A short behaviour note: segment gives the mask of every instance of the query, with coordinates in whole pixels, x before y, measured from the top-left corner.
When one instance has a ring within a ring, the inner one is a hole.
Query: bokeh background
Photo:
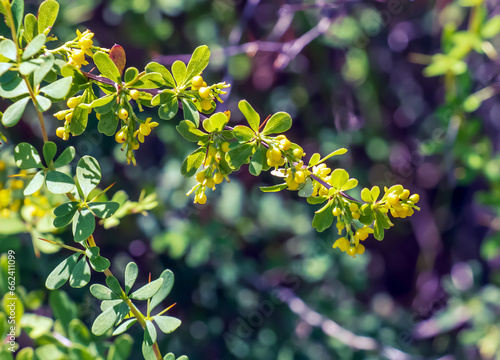
[[[381,243],[369,237],[366,253],[353,259],[330,248],[338,236],[335,229],[317,234],[311,226],[315,208],[291,192],[263,194],[258,187],[277,183],[269,174],[255,179],[245,168],[210,196],[207,205],[197,206],[185,194],[194,183],[180,175],[180,163],[194,148],[174,130],[179,118],[162,122],[137,153],[137,166],[127,166],[116,142],[96,132],[97,120],[93,117],[88,133],[70,140],[79,155],[89,154],[101,160],[104,182],[125,190],[136,200],[142,189],[158,194],[159,206],[147,216],[133,215],[110,230],[97,229],[96,238],[103,255],[111,259],[113,273],[122,273],[127,262],[132,260],[139,264],[141,282],[169,267],[177,279],[168,301],[178,303],[169,313],[184,321],[176,333],[160,337],[160,348],[193,359],[423,359],[500,359],[500,196],[499,121],[500,104],[498,96],[485,101],[476,111],[457,118],[454,105],[446,101],[447,91],[442,77],[427,77],[422,74],[430,56],[440,51],[442,28],[449,22],[465,29],[470,10],[454,1],[394,0],[365,1],[153,0],[61,0],[61,10],[55,32],[59,39],[73,38],[75,29],[95,31],[95,41],[106,48],[118,43],[126,49],[127,65],[141,69],[152,59],[169,66],[176,59],[188,60],[193,48],[206,43],[212,51],[211,63],[203,75],[210,82],[226,81],[233,85],[220,110],[230,110],[233,125],[243,121],[236,104],[246,98],[262,116],[283,110],[291,114],[295,123],[286,136],[303,146],[307,154],[326,153],[345,146],[350,152],[331,161],[330,166],[344,168],[360,181],[356,196],[362,187],[387,186],[398,183],[421,195],[421,211],[408,219],[398,219]],[[22,254],[20,277],[21,285],[44,300],[32,311],[51,316],[47,292],[43,286],[46,276],[67,254],[63,251],[36,258],[28,235],[0,235],[1,249],[14,248]],[[499,63],[477,53],[467,58],[468,71],[456,78],[461,98],[497,82]],[[98,303],[86,289],[79,290],[63,288],[76,303],[79,317],[89,326],[97,315]],[[0,147],[7,158],[10,145],[27,139],[40,143],[37,123],[27,118],[24,124],[6,132],[10,141]],[[131,334],[135,339],[133,359],[140,359],[141,329],[132,327]],[[500,12],[496,1],[488,1],[488,18]],[[56,119],[48,121],[48,132],[55,135]],[[70,245],[72,236],[69,231],[58,235]],[[31,338],[24,336],[22,345],[33,345]],[[500,38],[490,40],[495,48],[500,47]],[[102,282],[104,278],[97,273],[92,280]],[[35,10],[37,1],[27,1]]]

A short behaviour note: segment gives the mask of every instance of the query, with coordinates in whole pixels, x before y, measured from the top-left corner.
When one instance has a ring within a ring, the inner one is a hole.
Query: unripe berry
[[[415,204],[419,202],[420,198],[421,197],[417,194],[412,194],[414,195],[411,195],[409,199],[410,199],[411,202]]]
[[[140,94],[141,93],[137,90],[133,89],[129,92],[130,95],[133,100],[137,100],[139,98]]]
[[[340,208],[336,207],[334,207],[333,211],[332,209],[332,214],[335,216],[340,216],[342,212]]]
[[[208,151],[208,155],[214,157],[216,155],[217,151],[217,149],[211,145],[210,144]]]
[[[280,140],[280,146],[281,146],[283,150],[287,150],[291,147],[291,143],[288,139],[284,138],[286,139]]]
[[[272,160],[276,162],[280,160],[282,155],[280,150],[276,148],[270,148],[266,153],[266,155],[269,154],[269,156]]]
[[[202,86],[204,81],[202,77],[203,76],[195,76],[192,81],[192,86],[196,87],[200,87]]]
[[[356,248],[356,253],[360,255],[364,253],[365,252],[365,248],[364,245],[360,244],[358,244]]]
[[[230,146],[229,142],[224,142],[221,147],[222,151],[224,152],[228,152],[229,150],[229,146]]]
[[[72,118],[72,114],[74,113],[70,112],[65,116],[65,118],[66,122],[70,123]]]
[[[56,134],[59,138],[63,139],[64,137],[65,132],[65,128],[63,127],[58,127],[56,130]]]
[[[293,150],[293,154],[296,159],[301,159],[303,155],[303,150],[299,148]]]
[[[303,171],[296,171],[295,174],[294,178],[295,182],[299,183],[300,184],[304,182],[305,180],[305,175]]]
[[[196,179],[199,183],[203,183],[204,179],[205,181],[205,176],[204,172],[200,172],[196,174]]]
[[[356,212],[359,208],[357,204],[353,203],[351,203],[350,205],[349,203],[349,208],[351,212]]]
[[[223,177],[222,173],[218,172],[216,173],[215,173],[213,178],[215,183],[215,184],[219,184],[223,182],[224,176]]]
[[[115,134],[115,139],[117,143],[121,143],[125,142],[127,137],[126,132],[122,131],[120,131]]]
[[[120,109],[118,114],[119,118],[123,120],[127,119],[129,115],[127,110],[123,108],[121,109]]]
[[[203,205],[204,204],[206,203],[207,199],[206,195],[204,193],[200,193],[195,196],[195,202],[196,202]]]
[[[212,107],[212,103],[209,99],[205,99],[201,101],[201,108],[205,111],[207,111],[211,109]]]
[[[215,180],[214,182],[213,178],[206,178],[204,184],[206,186],[209,188],[214,188],[215,186]]]
[[[68,108],[74,108],[78,105],[79,101],[76,97],[72,97],[67,100],[67,104]]]
[[[351,246],[347,249],[347,254],[351,256],[355,256],[357,251],[356,248],[357,247]]]
[[[403,190],[403,191],[400,196],[400,198],[405,200],[408,199],[409,195],[410,195],[410,191],[407,189]]]
[[[207,87],[203,87],[199,89],[199,94],[202,99],[204,99],[208,97],[210,93],[210,89]]]

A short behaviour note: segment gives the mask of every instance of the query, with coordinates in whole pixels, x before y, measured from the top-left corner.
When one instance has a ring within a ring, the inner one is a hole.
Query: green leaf
[[[255,137],[255,133],[249,127],[242,125],[238,125],[234,127],[233,132],[235,138],[241,142],[246,142],[250,141]]]
[[[370,190],[367,188],[363,188],[361,192],[361,199],[366,202],[369,203],[373,202],[373,199]]]
[[[40,91],[44,93],[48,96],[54,99],[62,99],[66,97],[71,87],[73,79],[72,77],[64,77],[46,86],[41,88]]]
[[[336,169],[332,172],[331,177],[330,184],[336,189],[341,189],[349,180],[349,175],[346,170],[342,169],[338,168],[340,169]]]
[[[181,320],[178,319],[174,317],[168,316],[154,316],[153,318],[156,323],[162,332],[166,334],[172,333],[174,331],[181,325]]]
[[[40,33],[44,32],[47,28],[52,27],[56,20],[58,15],[59,9],[59,3],[55,0],[46,0],[40,4],[38,12],[38,32]]]
[[[227,124],[228,120],[227,116],[223,113],[220,112],[215,114],[210,117],[210,122],[213,129],[212,131],[215,130],[219,132],[221,132]]]
[[[14,150],[14,157],[16,164],[20,169],[25,170],[36,168],[42,168],[41,160],[37,150],[29,143],[25,142],[18,144]]]
[[[350,178],[347,183],[341,187],[342,192],[343,191],[346,191],[355,188],[358,184],[358,180],[353,178]]]
[[[149,73],[145,74],[143,72],[141,77],[140,75],[135,81],[128,85],[131,87],[139,89],[148,89],[157,88],[164,85],[164,81],[162,76],[158,73]]]
[[[6,63],[0,62],[0,76],[4,74],[7,71],[14,65],[10,63]]]
[[[57,151],[57,147],[55,143],[51,141],[48,141],[44,143],[43,148],[43,154],[45,162],[47,166],[52,162]]]
[[[86,257],[82,257],[78,263],[74,267],[70,277],[69,282],[70,286],[74,288],[79,288],[83,287],[89,283],[91,276],[90,266],[88,264]]]
[[[249,166],[249,171],[252,175],[257,176],[259,176],[266,161],[265,150],[264,146],[260,145],[258,145],[254,153],[251,158]]]
[[[17,124],[21,118],[25,110],[27,104],[29,100],[29,97],[26,97],[10,105],[4,113],[2,117],[2,122],[5,127],[9,127],[13,126]]]
[[[74,147],[70,146],[64,150],[54,163],[54,167],[57,168],[64,166],[70,163],[74,158],[76,153]]]
[[[78,204],[80,204],[76,201],[72,201],[74,202],[69,202],[62,204],[55,208],[53,212],[56,217],[64,216],[70,214],[74,215],[75,212],[78,208]]]
[[[11,80],[4,83],[0,83],[0,97],[7,98],[13,98],[18,97],[22,95],[28,94],[29,92],[28,88],[24,80],[20,76],[15,76]],[[7,74],[3,75],[6,76]]]
[[[156,341],[157,337],[157,333],[154,324],[150,321],[152,320],[146,320],[146,326],[144,334],[144,341],[145,341],[147,345],[152,346]]]
[[[70,324],[77,316],[78,310],[75,304],[64,291],[51,291],[49,297],[49,303],[55,319],[58,319],[63,329],[63,334],[68,333]],[[60,328],[59,325],[58,323],[58,328]]]
[[[129,262],[126,267],[125,272],[125,277],[124,281],[125,285],[125,293],[128,294],[130,290],[133,286],[134,285],[138,275],[138,266],[133,262]]]
[[[344,154],[347,152],[347,149],[343,148],[341,148],[331,153],[320,160],[315,164],[317,164],[321,163],[325,161],[331,157]]]
[[[125,72],[124,77],[124,81],[127,83],[129,83],[135,80],[139,74],[139,73],[138,69],[134,67],[129,67]]]
[[[308,198],[309,197],[313,194],[314,188],[313,182],[311,178],[309,177],[308,177],[303,185],[298,192],[298,194],[300,197],[304,197]]]
[[[83,156],[79,161],[77,166],[76,173],[79,185],[82,191],[85,198],[86,199],[90,193],[99,183],[101,179],[101,170],[99,164],[96,159],[90,156]]]
[[[24,14],[24,0],[13,0],[11,4],[11,10],[14,22],[15,30],[16,28],[16,33],[19,34],[21,29],[22,21]]]
[[[150,62],[145,68],[146,72],[149,73],[153,72],[160,73],[165,81],[167,86],[174,88],[175,87],[175,83],[171,73],[164,66],[159,64],[155,62]]]
[[[95,271],[99,272],[103,272],[109,268],[110,266],[110,261],[102,256],[98,256],[94,258],[89,258],[89,260],[90,264]]]
[[[51,107],[52,103],[49,99],[44,97],[40,95],[36,95],[36,106],[39,112],[44,112],[46,111]]]
[[[73,226],[74,242],[80,242],[85,240],[92,235],[95,229],[95,220],[94,216],[90,210],[86,208],[82,208],[79,213],[77,212],[73,221]]]
[[[181,100],[183,107],[183,115],[185,120],[189,120],[196,124],[197,128],[199,125],[199,113],[194,103],[184,98]]]
[[[73,179],[68,175],[58,171],[49,171],[46,176],[46,182],[47,188],[51,193],[56,194],[65,194],[72,191],[75,185]]]
[[[186,158],[183,162],[181,166],[181,174],[186,177],[193,176],[196,172],[196,171],[202,164],[206,154],[204,148],[198,148]]]
[[[193,54],[187,66],[186,81],[191,80],[195,76],[199,74],[208,66],[210,55],[210,51],[207,45],[203,45],[198,47],[194,50]]]
[[[390,228],[392,224],[387,215],[382,213],[378,211],[375,211],[375,216],[377,223],[385,229],[389,229]]]
[[[121,77],[120,72],[115,64],[106,53],[99,51],[94,54],[93,58],[94,62],[101,74],[103,76],[117,83],[121,83]]]
[[[49,275],[46,280],[45,285],[49,290],[55,290],[62,286],[69,278],[78,260],[82,253],[75,253],[61,262]]]
[[[500,33],[500,15],[496,15],[490,19],[482,26],[481,31],[481,37],[487,39],[489,39],[493,38]]]
[[[121,334],[126,331],[137,322],[137,319],[135,318],[131,319],[129,319],[125,321],[119,326],[115,329],[112,335],[115,336]]]
[[[243,164],[247,163],[249,159],[253,152],[254,146],[255,145],[246,143],[235,147],[231,149],[226,153],[225,157],[230,167],[234,170],[238,170]]]
[[[138,300],[146,300],[151,298],[152,297],[157,293],[161,286],[163,282],[163,278],[159,278],[159,279],[153,281],[145,285],[131,294],[130,294],[129,298],[131,299]]]
[[[309,197],[308,196],[307,201],[308,203],[313,205],[320,204],[328,200],[328,197],[326,196],[311,197],[313,196]]]
[[[26,60],[40,52],[46,41],[46,38],[44,34],[40,34],[33,38],[33,39],[26,47],[22,55],[22,60]]]
[[[143,356],[145,360],[157,360],[157,358],[154,351],[152,347],[147,345],[145,341],[143,341],[142,346],[142,350]]]
[[[119,119],[113,111],[101,115],[98,124],[98,131],[108,136],[113,136],[116,132],[119,121]]]
[[[283,190],[287,188],[288,185],[285,182],[284,184],[280,184],[266,187],[260,187],[260,190],[263,192],[278,192]]]
[[[15,44],[12,40],[8,39],[4,40],[0,43],[0,54],[12,61],[17,61],[17,49]]]
[[[160,94],[160,101],[161,105],[159,108],[158,113],[160,118],[165,120],[169,120],[173,118],[177,114],[178,110],[178,100],[176,95],[172,92],[168,91],[165,91]]]
[[[112,291],[112,290],[105,286],[100,284],[94,284],[90,286],[90,291],[93,296],[100,300],[113,300],[120,299],[120,297]]]
[[[374,222],[374,238],[380,241],[384,239],[384,229],[376,219]]]
[[[79,105],[74,109],[72,119],[70,125],[70,130],[73,135],[78,136],[76,135],[81,135],[85,130],[87,126],[88,120],[88,109],[83,107]]]
[[[29,42],[38,34],[38,22],[36,16],[30,13],[29,13],[25,15],[24,20],[24,35],[28,43]]]
[[[177,131],[188,141],[193,142],[197,142],[199,141],[201,137],[207,136],[208,135],[202,132],[202,131],[198,129],[194,123],[188,120],[182,120],[176,127]]]
[[[90,210],[98,217],[104,219],[108,218],[114,214],[118,209],[120,206],[120,204],[116,202],[93,202],[89,204],[89,206]]]
[[[51,71],[55,61],[53,55],[51,54],[47,54],[49,55],[44,55],[39,57],[38,59],[44,60],[43,61],[40,66],[36,69],[35,68],[33,79],[34,86],[38,86],[50,71]]]
[[[118,295],[121,295],[121,287],[116,277],[112,276],[108,276],[107,278],[106,276],[106,283],[111,290]]]
[[[334,205],[334,201],[331,201],[321,209],[316,212],[313,218],[312,225],[319,233],[327,229],[332,225],[334,218],[332,212]]]
[[[368,204],[364,204],[361,208],[361,214],[359,220],[362,223],[366,225],[371,225],[375,219],[375,216],[373,211],[370,205]]]
[[[38,171],[33,178],[29,183],[24,190],[23,195],[27,196],[31,195],[41,189],[45,179],[45,175],[43,171]]]
[[[175,355],[172,353],[168,353],[168,355],[167,353],[163,359],[164,360],[176,360]]]
[[[112,307],[111,307],[99,315],[95,320],[92,326],[92,330],[91,330],[94,335],[99,336],[103,335],[109,330],[113,327],[117,319],[118,315],[117,311],[120,304],[118,304]]]
[[[172,73],[177,85],[177,87],[182,87],[186,78],[187,69],[185,64],[182,61],[178,60],[172,64]]]
[[[30,60],[22,62],[19,67],[19,72],[23,75],[28,75],[30,74],[38,68],[44,63],[44,59],[32,59],[34,60]]]
[[[292,120],[289,114],[283,112],[279,112],[270,117],[266,124],[262,133],[264,135],[277,134],[282,133],[286,131],[290,128],[292,124]]]
[[[241,111],[248,122],[251,128],[256,132],[258,132],[260,124],[260,116],[246,100],[242,100],[238,103],[238,107],[240,111]]]
[[[164,280],[159,290],[151,299],[149,306],[149,310],[150,312],[166,298],[170,292],[173,286],[175,280],[174,275],[171,270],[164,270],[160,276],[160,278]]]

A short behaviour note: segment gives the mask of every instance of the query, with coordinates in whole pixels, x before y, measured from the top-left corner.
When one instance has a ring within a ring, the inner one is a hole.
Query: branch
[[[370,337],[357,335],[341,326],[337,323],[321,314],[313,310],[299,297],[289,288],[281,287],[274,288],[269,285],[263,284],[262,277],[258,282],[249,280],[250,284],[259,290],[273,293],[277,290],[278,298],[285,303],[291,311],[299,316],[301,320],[313,327],[320,329],[327,336],[334,338],[353,349],[358,350],[375,351],[391,360],[400,360],[421,359],[406,353],[394,347],[382,344]]]

